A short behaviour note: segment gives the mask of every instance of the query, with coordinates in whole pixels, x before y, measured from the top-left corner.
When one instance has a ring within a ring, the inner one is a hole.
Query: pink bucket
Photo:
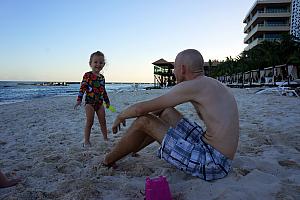
[[[151,179],[148,177],[146,178],[145,189],[146,200],[172,200],[171,193],[169,187],[169,185],[165,176],[161,176]]]

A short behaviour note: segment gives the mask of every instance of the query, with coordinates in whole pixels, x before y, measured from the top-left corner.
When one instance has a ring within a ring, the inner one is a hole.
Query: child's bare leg
[[[86,124],[84,132],[84,144],[90,145],[91,144],[90,141],[90,137],[91,129],[93,125],[94,119],[94,111],[95,113],[93,106],[88,104],[87,103],[85,107],[86,113]]]
[[[0,188],[10,187],[15,185],[19,183],[21,180],[22,179],[16,179],[8,180],[4,174],[0,171]]]
[[[100,126],[101,131],[103,135],[104,140],[106,140],[107,142],[108,138],[108,134],[106,122],[105,111],[104,106],[102,106],[97,110],[96,114],[97,113],[98,118]]]

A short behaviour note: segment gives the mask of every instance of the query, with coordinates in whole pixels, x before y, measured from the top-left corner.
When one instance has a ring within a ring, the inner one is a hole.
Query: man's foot
[[[104,162],[106,161],[102,161],[101,165],[109,169],[112,168],[113,169],[117,169],[118,165],[117,167],[116,163],[114,163],[108,164]]]
[[[139,157],[140,155],[138,153],[134,152],[132,152],[131,156],[134,157]]]
[[[13,186],[19,183],[20,181],[21,183],[21,179],[19,178],[16,179],[8,180],[3,183],[0,183],[0,188],[4,188]]]

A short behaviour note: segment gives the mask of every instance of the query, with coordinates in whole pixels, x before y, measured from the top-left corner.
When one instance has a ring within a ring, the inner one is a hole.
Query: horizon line
[[[74,84],[81,83],[81,81],[44,81],[30,80],[32,81],[28,80],[0,80],[0,82],[33,82],[38,83],[36,82],[41,83],[61,83]],[[123,84],[131,84],[135,83],[146,84],[154,84],[154,82],[127,82],[119,81],[121,82],[113,81],[109,81],[111,82],[106,82],[106,84],[116,84],[114,83]]]

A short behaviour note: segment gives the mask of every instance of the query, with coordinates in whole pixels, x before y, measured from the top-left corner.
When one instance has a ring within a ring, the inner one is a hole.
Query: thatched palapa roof
[[[162,58],[152,63],[154,65],[164,68],[169,68],[173,69],[174,67],[174,62],[169,62],[165,60]]]

